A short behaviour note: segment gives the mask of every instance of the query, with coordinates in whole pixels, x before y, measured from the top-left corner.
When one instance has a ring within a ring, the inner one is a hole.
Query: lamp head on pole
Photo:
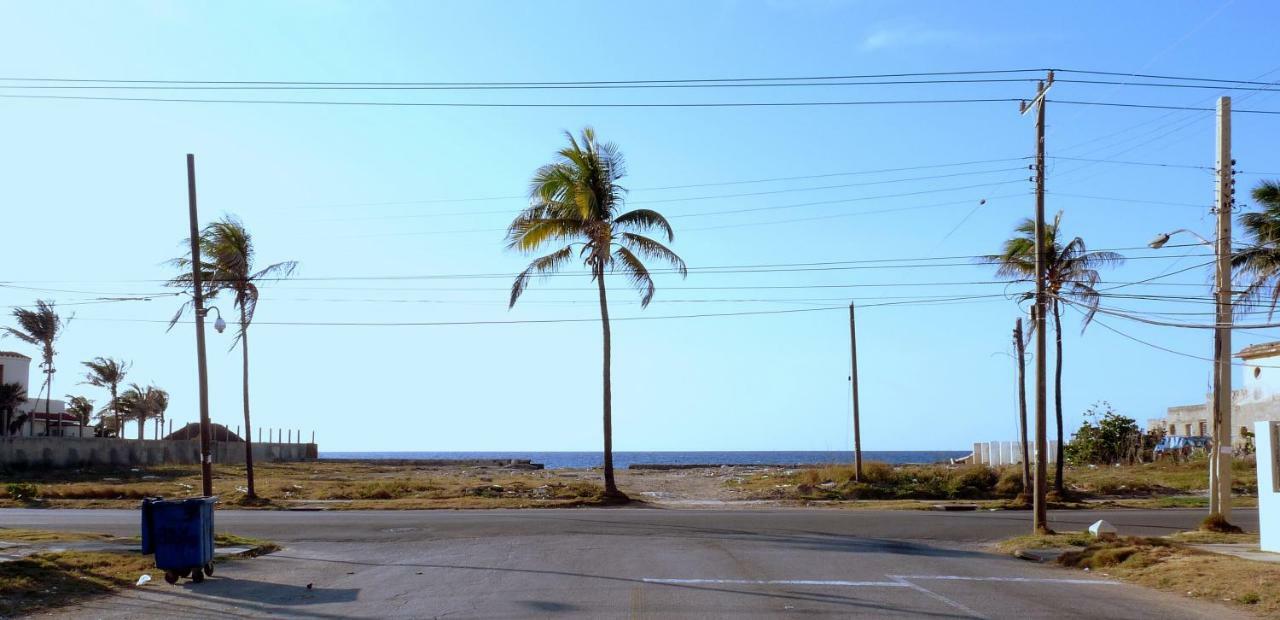
[[[1148,245],[1153,249],[1159,249],[1165,245],[1170,239],[1170,234],[1166,233],[1162,233],[1155,237]]]
[[[214,329],[219,333],[223,333],[226,327],[226,323],[222,317],[218,316],[214,323]]]

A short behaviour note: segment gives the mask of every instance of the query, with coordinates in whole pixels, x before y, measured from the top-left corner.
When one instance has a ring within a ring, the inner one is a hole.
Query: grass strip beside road
[[[1055,562],[1061,566],[1081,570],[1180,595],[1225,604],[1266,617],[1276,617],[1280,612],[1280,565],[1203,551],[1190,545],[1213,543],[1258,543],[1257,534],[1227,534],[1197,531],[1180,533],[1167,537],[1120,537],[1113,540],[1095,540],[1086,532],[1071,532],[1042,536],[1021,536],[996,543],[995,549],[1005,553],[1034,549],[1067,549]]]
[[[148,587],[156,584],[163,585],[163,571],[155,568],[153,557],[140,554],[131,544],[136,544],[136,537],[115,537],[105,534],[0,528],[0,541],[35,545],[78,542],[120,543],[120,550],[66,551],[39,552],[16,560],[0,562],[0,617],[8,617],[80,602],[89,597],[104,595],[128,587],[133,587],[144,573],[152,578]],[[280,546],[272,542],[229,534],[216,534],[214,543],[219,547],[248,547],[239,557],[253,557],[278,550]]]

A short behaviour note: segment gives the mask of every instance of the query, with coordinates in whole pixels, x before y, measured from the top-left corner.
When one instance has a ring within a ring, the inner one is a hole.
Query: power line
[[[749,192],[656,199],[635,201],[627,201],[628,205],[673,203],[732,198],[761,196],[870,186],[988,174],[1021,170],[1019,167],[949,173],[944,174],[840,184],[809,187],[787,188]],[[506,208],[505,210],[457,212],[447,213],[423,213],[365,216],[342,218],[335,218],[328,221],[353,221],[374,220],[417,219],[450,216],[475,215],[510,214],[514,211]],[[670,216],[673,217],[687,217],[694,214]]]
[[[990,75],[1024,73],[1043,73],[1049,69],[1038,68],[1034,69],[1011,69],[899,73],[802,76],[710,78],[615,80],[533,81],[406,82],[369,82],[261,81],[173,80],[145,79],[106,79],[27,77],[0,77],[0,81],[148,84],[206,84],[249,85],[371,85],[394,86],[477,86],[492,85],[515,86],[561,85],[659,84],[682,83],[785,81],[806,81],[823,80],[961,76],[966,75]]]
[[[1011,83],[1036,82],[1038,77],[1021,78],[998,78],[926,80],[860,81],[853,82],[827,81],[680,83],[558,84],[530,85],[506,84],[484,85],[369,85],[349,84],[319,85],[217,85],[194,83],[178,85],[94,84],[90,85],[42,84],[0,85],[0,89],[21,90],[120,90],[143,91],[397,91],[439,91],[582,90],[662,89],[751,88],[764,88],[775,87],[798,88],[861,86],[924,85]],[[1106,83],[1102,82],[1079,81],[1083,83]]]
[[[1194,165],[1153,162],[1130,161],[1109,159],[1095,159],[1079,157],[1051,156],[1047,159],[1079,162],[1102,163],[1155,167],[1202,170],[1212,172],[1215,170],[1212,166]]]
[[[1054,103],[1062,104],[1127,108],[1183,111],[1216,112],[1216,108],[1204,107],[1165,105],[1110,102],[1103,102],[1072,100],[1060,100],[1054,99]],[[1280,110],[1256,110],[1232,109],[1234,113],[1272,115],[1280,115]]]
[[[739,108],[762,107],[805,107],[895,105],[971,104],[978,103],[1017,103],[1020,99],[1006,98],[929,99],[831,101],[759,102],[618,103],[513,103],[378,101],[310,100],[177,98],[63,95],[28,95],[0,94],[0,98],[137,102],[257,104],[272,105],[321,105],[344,106],[400,107],[458,108]]]
[[[1267,82],[1252,80],[1242,80],[1200,77],[1186,77],[1137,73],[1080,70],[1068,69],[1054,69],[1059,73],[1070,73],[1140,78],[1145,79],[1156,79],[1223,83],[1266,86],[1276,86],[1280,84],[1276,82]]]

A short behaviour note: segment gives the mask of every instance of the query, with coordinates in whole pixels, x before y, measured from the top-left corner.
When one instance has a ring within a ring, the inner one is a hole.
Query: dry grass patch
[[[74,532],[64,532],[0,527],[0,541],[34,543],[84,541],[107,541],[120,540],[116,537],[105,534]]]
[[[1266,563],[1199,551],[1168,539],[1131,537],[1105,542],[1097,542],[1079,551],[1065,554],[1058,561],[1066,567],[1084,568],[1145,586],[1206,600],[1230,604],[1269,617],[1280,614],[1280,565]]]
[[[247,498],[243,466],[221,465],[214,467],[213,490],[221,505],[257,509],[280,509],[309,501],[332,502],[325,505],[330,509],[363,508],[422,508],[527,507],[604,504],[601,486],[591,481],[566,479],[546,470],[520,470],[492,467],[430,467],[401,464],[356,463],[319,461],[302,463],[265,463],[254,466],[258,499]],[[187,498],[200,496],[201,482],[198,466],[167,466],[150,468],[14,472],[15,479],[35,486],[35,500],[0,498],[0,506],[78,508],[134,508],[143,497]]]
[[[114,590],[133,585],[141,574],[148,574],[155,580],[162,577],[162,571],[155,569],[152,558],[135,553],[103,552],[62,552],[31,555],[19,560],[0,563],[0,615],[5,617],[33,612],[38,609],[73,603],[87,596],[109,593]]]

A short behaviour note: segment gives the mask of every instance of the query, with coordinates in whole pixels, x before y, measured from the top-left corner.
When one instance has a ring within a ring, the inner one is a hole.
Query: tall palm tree
[[[1232,256],[1232,266],[1238,277],[1246,279],[1237,308],[1246,310],[1260,302],[1263,297],[1270,297],[1269,313],[1273,315],[1280,299],[1280,181],[1262,181],[1252,192],[1253,199],[1262,207],[1261,211],[1244,213],[1239,219],[1249,244]]]
[[[20,426],[15,425],[15,415],[18,406],[26,401],[26,391],[24,385],[16,383],[0,383],[0,435],[8,435],[15,434]]]
[[[77,419],[80,430],[80,436],[83,436],[83,429],[90,421],[94,411],[93,401],[83,396],[66,395],[68,402],[66,408],[67,413],[74,415]]]
[[[85,383],[98,387],[105,387],[110,391],[111,399],[107,406],[103,408],[100,414],[110,411],[114,414],[114,420],[117,437],[123,437],[123,427],[118,399],[118,387],[125,379],[131,364],[125,361],[117,360],[113,358],[96,357],[81,364],[90,370],[85,376]]]
[[[672,241],[673,231],[666,219],[656,211],[643,209],[622,212],[626,190],[617,183],[625,176],[624,159],[615,144],[597,142],[594,129],[584,128],[579,138],[566,131],[569,146],[559,150],[554,161],[539,168],[532,179],[530,191],[531,205],[517,216],[507,231],[507,248],[527,253],[539,252],[550,246],[563,246],[551,253],[536,259],[514,280],[508,307],[513,307],[533,277],[554,272],[577,257],[581,259],[597,285],[603,335],[603,421],[605,494],[609,499],[626,500],[626,496],[617,489],[614,477],[612,453],[611,368],[611,337],[605,279],[605,274],[620,271],[640,293],[641,307],[646,307],[654,296],[655,286],[642,258],[658,260],[670,265],[683,276],[688,273],[684,261],[662,243],[639,233],[656,231]]]
[[[51,411],[52,380],[54,372],[55,343],[70,320],[65,321],[56,313],[53,302],[37,300],[35,309],[18,308],[13,310],[13,315],[18,324],[17,328],[6,326],[0,336],[12,336],[29,344],[39,347],[41,351],[41,365],[46,377],[40,392],[45,393],[46,425],[46,436],[49,432],[48,425],[52,418]],[[28,416],[32,434],[34,434],[34,415]]]
[[[1096,288],[1101,279],[1097,268],[1121,265],[1124,259],[1118,253],[1103,251],[1088,251],[1082,237],[1075,237],[1066,242],[1060,227],[1063,213],[1059,211],[1051,224],[1045,224],[1043,242],[1046,252],[1045,276],[1049,310],[1053,318],[1056,337],[1055,376],[1054,398],[1057,438],[1055,489],[1060,495],[1064,490],[1064,440],[1062,396],[1063,346],[1061,312],[1064,304],[1071,304],[1083,308],[1082,334],[1093,318],[1098,308],[1100,295]],[[1005,241],[1001,253],[984,257],[982,262],[997,265],[997,277],[1034,279],[1036,273],[1035,220],[1025,219],[1015,229],[1015,236]]]
[[[211,300],[224,291],[233,295],[234,306],[239,312],[239,328],[231,346],[240,345],[242,356],[243,411],[246,431],[245,440],[245,455],[248,498],[256,498],[252,452],[250,412],[248,330],[254,316],[259,297],[258,283],[267,280],[276,280],[289,277],[297,267],[297,261],[286,261],[273,264],[259,270],[254,270],[255,251],[251,235],[240,220],[229,215],[202,228],[199,240],[201,259],[200,270],[205,297]],[[170,263],[182,271],[170,281],[170,285],[189,288],[193,286],[190,255],[175,258]],[[170,324],[170,328],[179,319],[191,302],[180,307]]]

